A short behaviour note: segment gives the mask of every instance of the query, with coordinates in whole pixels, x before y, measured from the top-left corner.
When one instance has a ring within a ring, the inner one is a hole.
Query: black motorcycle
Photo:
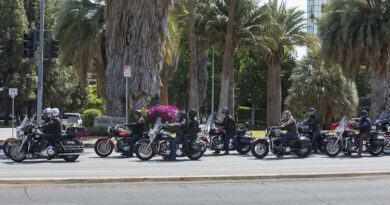
[[[384,137],[384,146],[383,153],[386,154],[390,154],[390,123],[388,119],[388,113],[384,111],[380,114],[382,115],[377,119],[372,127],[372,129],[373,131],[378,133],[378,135],[380,135]]]
[[[26,159],[27,155],[30,155],[34,158],[46,157],[53,158],[63,158],[65,161],[72,162],[78,159],[79,155],[83,154],[84,147],[83,143],[74,138],[81,137],[88,135],[87,131],[83,128],[74,127],[74,126],[68,128],[66,132],[53,141],[47,141],[41,150],[40,143],[40,138],[42,134],[39,127],[31,123],[26,126],[22,139],[15,140],[10,143],[8,152],[9,156],[13,161],[17,162],[21,162]]]
[[[283,157],[281,156],[295,153],[298,157],[303,158],[308,156],[311,152],[312,147],[311,145],[311,141],[308,137],[300,136],[296,139],[292,140],[287,140],[284,146],[280,146],[282,139],[283,133],[279,130],[277,126],[270,126],[266,131],[265,138],[259,139],[252,143],[251,149],[251,153],[257,158],[261,159],[267,156],[269,152],[269,150],[278,157]]]
[[[329,156],[333,157],[337,156],[341,151],[348,155],[352,153],[357,153],[359,149],[359,135],[354,132],[349,128],[348,129],[349,124],[345,116],[340,122],[339,126],[335,130],[336,135],[328,138],[324,142],[325,153]],[[377,156],[381,154],[383,150],[384,142],[383,136],[379,136],[377,132],[371,132],[367,138],[363,140],[362,152],[368,152],[373,156]]]
[[[174,139],[174,138],[164,131],[163,132],[164,125],[159,117],[153,128],[151,129],[146,137],[140,140],[136,144],[136,154],[139,159],[145,161],[149,160],[156,155],[161,155],[165,159],[169,159],[171,149],[171,145]],[[183,157],[187,156],[190,160],[196,160],[200,159],[203,155],[207,148],[203,141],[202,142],[196,135],[188,138],[188,147],[182,142],[177,145],[176,153],[177,157]]]
[[[313,132],[310,130],[309,125],[304,125],[303,123],[299,123],[297,124],[298,130],[298,132],[300,136],[304,136],[310,138],[310,140],[312,140]],[[317,143],[319,151],[324,152],[324,139],[328,139],[326,138],[333,136],[328,132],[321,132],[319,137],[317,139]]]

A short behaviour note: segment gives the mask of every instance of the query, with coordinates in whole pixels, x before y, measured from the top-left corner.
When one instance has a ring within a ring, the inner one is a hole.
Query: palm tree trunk
[[[123,76],[123,65],[130,65],[132,69],[132,75],[129,80],[129,96],[135,104],[140,99],[148,95],[153,95],[157,93],[161,84],[159,73],[161,69],[163,60],[162,49],[165,44],[165,40],[168,33],[168,13],[172,0],[150,0],[146,1],[132,0],[106,0],[105,14],[106,26],[106,48],[107,66],[105,71],[107,84],[106,85],[106,93],[110,104],[107,114],[115,116],[123,116],[124,112],[125,94],[125,79]]]
[[[207,82],[209,77],[208,74],[207,66],[208,58],[208,52],[205,48],[206,46],[199,42],[197,42],[197,64],[198,84],[198,101],[199,105],[202,105],[204,100],[205,100],[207,91]]]
[[[252,108],[251,123],[253,125],[255,125],[255,119],[256,105],[254,104],[252,104]]]
[[[387,113],[390,113],[390,76],[389,71],[386,71],[386,89],[387,93],[386,98],[386,109]]]
[[[190,47],[190,87],[189,92],[190,90],[189,97],[190,109],[194,109],[198,110],[198,87],[197,82],[198,84],[198,79],[196,63],[196,43],[195,30],[194,9],[194,4],[193,0],[189,0],[189,27]]]
[[[163,82],[161,88],[160,86],[160,90],[159,103],[162,105],[168,105],[168,82],[164,83]]]
[[[272,60],[274,61],[269,61],[267,62],[268,66],[268,71],[267,92],[267,122],[268,126],[274,125],[280,122],[281,110],[281,75],[280,77],[281,71],[281,62],[278,60]]]
[[[227,107],[228,106],[229,86],[231,76],[230,75],[232,64],[231,66],[232,61],[231,61],[233,49],[233,35],[234,17],[236,2],[236,0],[231,0],[230,3],[230,7],[229,11],[228,20],[227,30],[224,49],[223,66],[222,72],[221,89],[219,101],[219,110],[223,107]]]
[[[378,69],[372,68],[371,78],[371,99],[370,114],[370,118],[374,120],[378,118],[380,115],[383,110],[384,112],[385,106],[385,95],[386,91],[385,86],[385,77],[384,73],[379,70],[381,69]]]
[[[234,97],[234,71],[233,60],[233,56],[232,54],[231,63],[231,69],[229,73],[229,81],[228,98],[228,107],[232,116],[234,117],[235,112],[234,107],[234,102],[235,104]]]

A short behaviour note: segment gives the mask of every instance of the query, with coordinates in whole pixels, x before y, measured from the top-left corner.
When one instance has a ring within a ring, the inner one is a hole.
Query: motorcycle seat
[[[166,134],[162,134],[161,137],[163,139],[169,140],[173,140],[174,138],[171,136]]]

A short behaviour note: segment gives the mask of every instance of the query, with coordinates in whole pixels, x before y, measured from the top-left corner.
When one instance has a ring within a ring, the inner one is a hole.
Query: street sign
[[[9,94],[12,98],[16,98],[14,97],[17,96],[18,92],[17,88],[9,88]]]
[[[131,69],[130,65],[124,65],[124,77],[131,77]]]

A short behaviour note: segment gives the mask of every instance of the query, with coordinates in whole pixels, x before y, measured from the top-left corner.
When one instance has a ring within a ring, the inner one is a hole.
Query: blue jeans
[[[133,152],[134,148],[135,141],[136,143],[141,137],[141,135],[139,134],[132,134],[129,142],[129,152]]]
[[[288,132],[282,135],[282,139],[281,144],[284,145],[285,145],[287,139],[288,140],[292,140],[297,139],[298,135],[296,132]]]
[[[227,134],[227,136],[225,137],[224,144],[224,150],[228,152],[229,150],[230,139],[235,135],[235,132],[234,132]]]
[[[318,145],[317,141],[318,143],[318,138],[320,135],[320,130],[315,130],[314,132],[313,130],[312,137],[312,145],[315,152],[319,151],[318,150]]]
[[[174,140],[172,142],[171,147],[170,156],[172,160],[176,160],[176,156],[177,144],[179,144],[182,140],[183,142],[183,136],[176,136]]]

